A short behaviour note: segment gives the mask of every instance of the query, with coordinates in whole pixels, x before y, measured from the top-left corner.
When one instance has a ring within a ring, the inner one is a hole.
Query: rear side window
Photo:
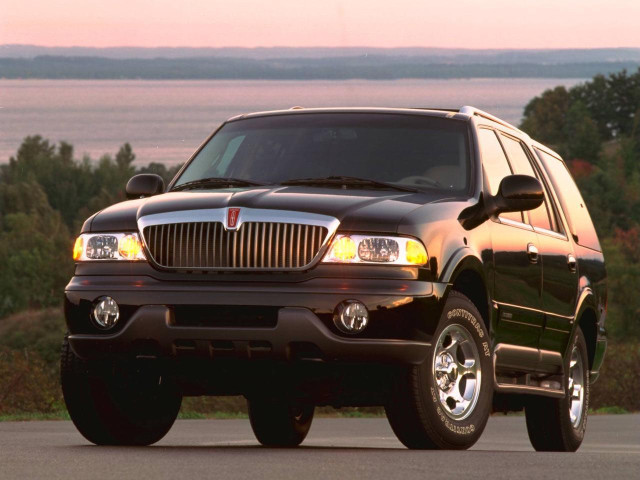
[[[504,135],[500,134],[500,137],[508,157],[516,174],[526,175],[538,178],[533,168],[521,142]],[[532,226],[549,230],[555,230],[551,222],[546,201],[537,208],[528,212],[529,218]]]
[[[498,191],[500,183],[503,178],[513,174],[501,145],[494,131],[486,128],[482,128],[478,130],[479,143],[482,161],[486,174],[489,193],[494,196]],[[522,214],[518,212],[501,213],[500,217],[523,222]]]
[[[540,150],[536,149],[537,154],[540,158],[543,165],[549,176],[560,201],[563,210],[567,218],[571,232],[578,244],[594,250],[601,251],[601,249],[596,232],[584,201],[572,177],[565,164],[559,159]]]

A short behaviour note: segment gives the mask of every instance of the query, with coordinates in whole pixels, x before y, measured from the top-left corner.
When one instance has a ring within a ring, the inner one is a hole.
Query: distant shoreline
[[[435,63],[423,57],[368,55],[356,57],[259,59],[223,57],[131,59],[118,59],[98,57],[40,56],[33,58],[0,58],[0,79],[71,79],[86,80],[95,79],[189,80],[373,80],[422,79],[523,78],[589,78],[599,74],[609,74],[623,70],[634,71],[640,67],[640,61],[564,63],[552,64],[528,63]]]
[[[238,78],[187,79],[179,78],[159,78],[155,79],[139,78],[4,78],[0,76],[0,82],[14,82],[18,81],[43,82],[126,82],[141,83],[156,82],[177,83],[181,82],[196,83],[200,82],[204,83],[209,82],[242,82],[247,84],[264,82],[281,83],[283,82],[298,83],[302,81],[311,83],[323,83],[332,84],[340,82],[370,82],[374,83],[397,82],[450,81],[448,80],[461,81],[478,82],[489,80],[510,82],[511,81],[542,80],[551,80],[561,82],[564,80],[572,81],[589,80],[589,77],[474,77],[452,78],[404,78],[382,79],[353,78],[341,79],[275,79],[271,78],[267,79],[255,78],[248,79]]]

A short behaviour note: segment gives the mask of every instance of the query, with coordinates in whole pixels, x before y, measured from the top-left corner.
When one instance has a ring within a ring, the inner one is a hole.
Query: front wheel
[[[570,353],[565,362],[565,371],[566,375],[565,386],[566,393],[565,397],[560,399],[539,397],[531,397],[525,407],[525,412],[528,434],[533,447],[538,451],[559,451],[574,452],[579,448],[583,440],[586,428],[589,399],[589,367],[586,343],[582,332],[579,327],[571,346]]]
[[[92,443],[99,445],[147,445],[155,443],[164,437],[174,423],[181,405],[182,395],[171,380],[157,372],[143,368],[132,361],[121,365],[110,363],[91,363],[75,356],[66,337],[62,346],[61,363],[61,384],[64,398],[70,417],[81,434]]]
[[[414,449],[467,449],[475,443],[483,431],[489,416],[493,390],[492,365],[488,334],[477,308],[467,297],[457,291],[451,291],[436,331],[430,354],[423,364],[409,368],[405,375],[400,378],[386,409],[387,416],[394,433],[405,446]]]
[[[294,447],[300,445],[307,435],[313,419],[315,407],[311,405],[300,405],[284,399],[271,399],[253,398],[248,401],[248,409],[251,427],[257,439],[262,445],[272,447]]]

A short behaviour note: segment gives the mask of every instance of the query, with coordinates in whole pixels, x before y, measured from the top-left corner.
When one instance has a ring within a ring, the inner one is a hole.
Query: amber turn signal
[[[83,244],[84,244],[82,236],[78,236],[76,240],[73,249],[73,259],[77,261],[78,260],[82,257],[83,251]]]
[[[140,241],[136,235],[126,235],[120,239],[119,244],[119,252],[123,259],[132,260],[138,259],[142,252],[142,245]]]

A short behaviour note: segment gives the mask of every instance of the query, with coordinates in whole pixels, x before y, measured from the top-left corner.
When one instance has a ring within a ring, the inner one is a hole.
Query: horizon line
[[[382,50],[411,49],[439,50],[477,51],[560,51],[579,50],[583,51],[596,50],[640,50],[640,46],[596,47],[564,47],[560,48],[540,47],[541,48],[534,47],[520,48],[516,47],[494,48],[447,47],[410,45],[412,46],[374,46],[368,45],[346,46],[319,45],[309,46],[276,45],[268,46],[239,46],[235,45],[217,46],[191,46],[183,45],[173,46],[165,45],[149,46],[127,45],[96,46],[78,45],[49,45],[22,43],[6,43],[0,44],[0,48],[11,47],[63,48],[86,48],[102,50],[121,48],[154,49],[232,49],[247,50],[270,49],[374,49]]]

